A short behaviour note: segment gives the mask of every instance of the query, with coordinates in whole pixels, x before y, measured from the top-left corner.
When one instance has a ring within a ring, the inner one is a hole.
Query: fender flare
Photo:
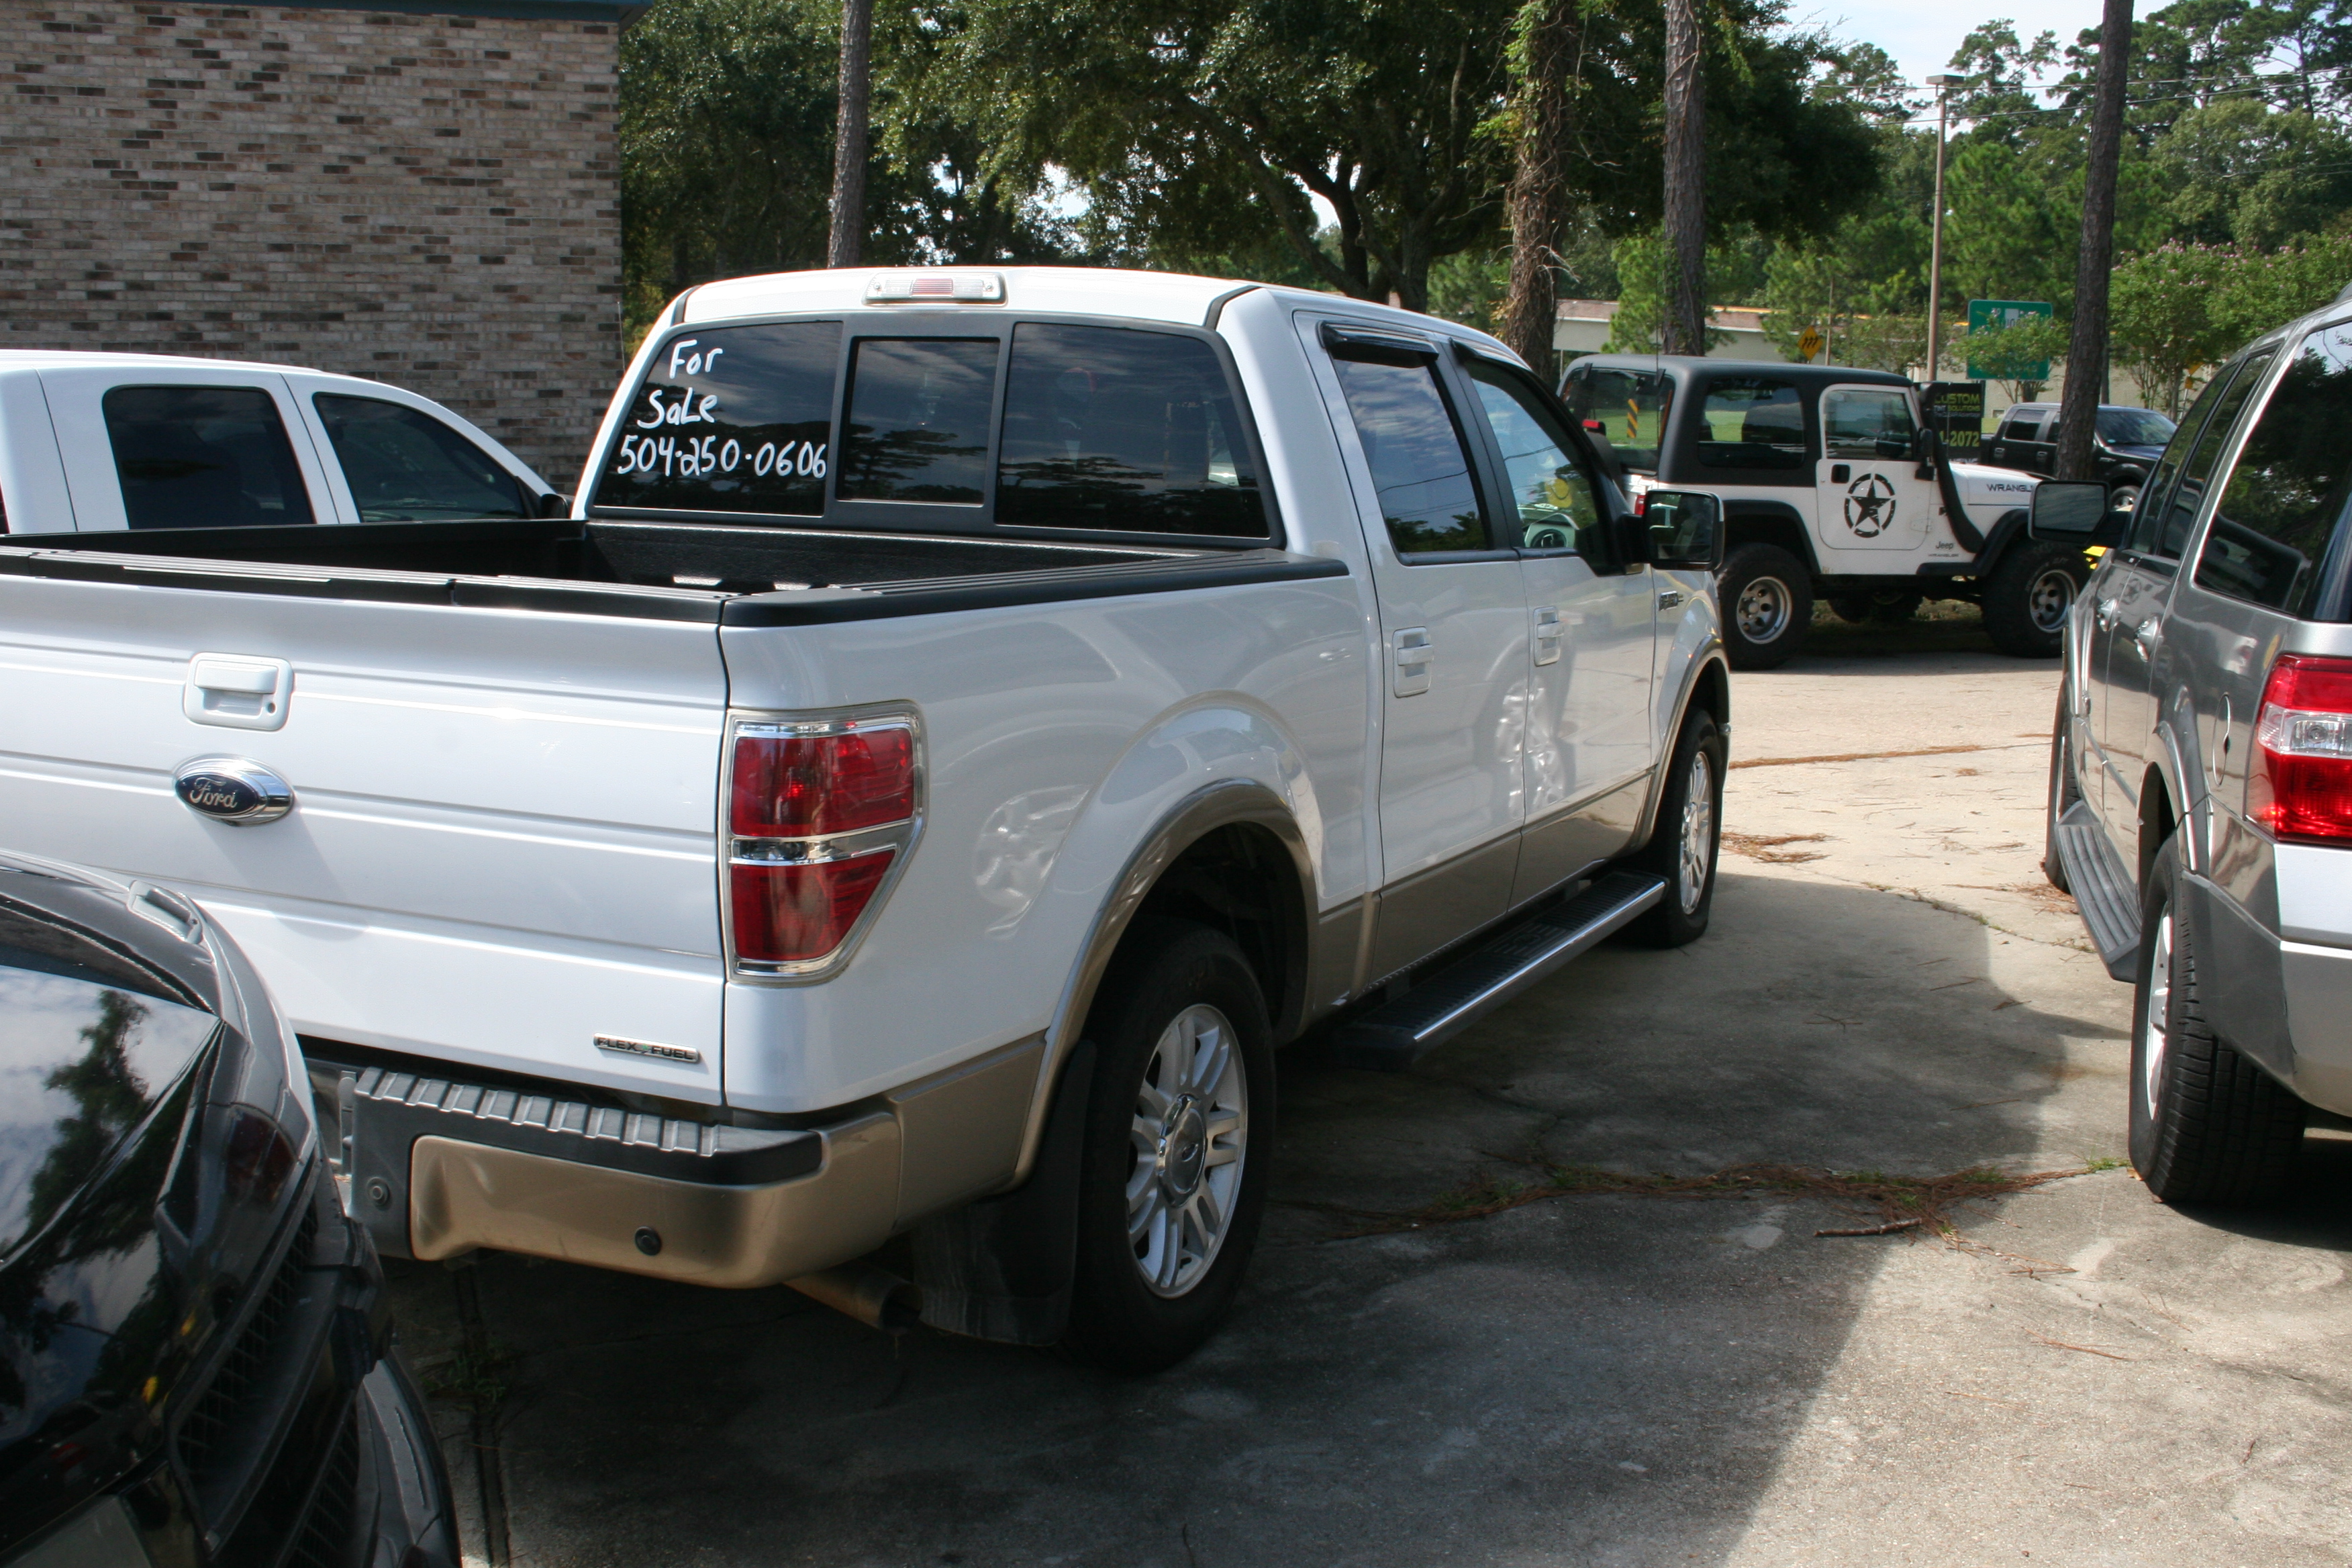
[[[1818,575],[1821,570],[1810,526],[1793,505],[1785,501],[1749,497],[1724,499],[1722,506],[1727,535],[1733,521],[1742,518],[1760,518],[1785,522],[1793,528],[1801,545],[1801,559],[1808,573]]]
[[[2025,534],[2028,514],[2024,509],[2011,509],[1997,521],[1990,535],[1979,535],[1985,541],[1970,564],[1970,574],[1979,576],[1989,574],[2014,543]]]
[[[1246,825],[1266,829],[1289,853],[1301,895],[1300,907],[1286,912],[1300,961],[1287,988],[1299,996],[1268,997],[1279,1036],[1284,1018],[1304,1001],[1307,976],[1316,971],[1307,944],[1314,940],[1317,922],[1304,904],[1312,900],[1318,882],[1305,837],[1286,803],[1267,786],[1253,779],[1227,778],[1205,785],[1170,807],[1128,859],[1096,913],[1049,1024],[1038,1077],[1010,1187],[1026,1181],[1034,1164],[1057,1081],[1087,1017],[1101,980],[1135,916],[1168,868],[1198,840],[1220,827]]]
[[[1650,784],[1636,833],[1627,853],[1647,844],[1654,833],[1667,770],[1671,765],[1675,748],[1690,705],[1709,666],[1719,670],[1726,695],[1726,712],[1718,716],[1718,723],[1727,738],[1729,731],[1728,695],[1730,689],[1730,671],[1719,637],[1711,637],[1690,665],[1676,701],[1672,723],[1664,731],[1659,755],[1653,766]]]

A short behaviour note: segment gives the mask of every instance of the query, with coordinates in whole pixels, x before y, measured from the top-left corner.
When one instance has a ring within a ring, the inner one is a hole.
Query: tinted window
[[[1486,549],[1489,546],[1465,445],[1432,365],[1383,363],[1335,358],[1333,362],[1369,466],[1391,543],[1399,554]]]
[[[989,427],[999,346],[995,339],[862,339],[854,346],[838,497],[845,500],[978,504],[983,499]]]
[[[2098,437],[2112,445],[2161,447],[2170,439],[2175,428],[2171,420],[2153,410],[2120,407],[2105,407],[2098,411],[2095,428]]]
[[[1470,372],[1485,415],[1502,455],[1517,521],[1504,543],[1534,548],[1592,548],[1601,518],[1594,487],[1572,454],[1572,442],[1550,407],[1527,384],[1507,370],[1474,363]]]
[[[1895,390],[1842,390],[1825,393],[1821,403],[1825,452],[1831,457],[1875,458],[1880,456],[1877,444],[1882,436],[1899,438],[1907,453],[1916,427],[1907,396]]]
[[[1626,468],[1655,471],[1657,452],[1671,404],[1673,383],[1661,374],[1590,367],[1574,370],[1567,380],[1566,395],[1571,413],[1589,433],[1610,443]]]
[[[2222,447],[2250,395],[2261,382],[2273,354],[2266,353],[2249,361],[2220,396],[2192,453],[2185,461],[2178,485],[2168,499],[2151,552],[2168,559],[2177,559],[2184,550]]]
[[[461,434],[422,411],[380,399],[321,394],[312,398],[363,522],[526,516],[522,489],[514,477]]]
[[[2035,413],[2020,413],[2012,411],[2005,419],[2000,428],[2000,439],[2029,441],[2033,439],[2038,429],[2039,415]]]
[[[658,350],[635,397],[595,494],[600,505],[812,516],[822,512],[840,332],[837,322],[794,322],[715,329],[693,329],[673,337]]]
[[[998,470],[997,521],[1011,525],[1264,538],[1269,532],[1253,466],[1240,435],[1239,415],[1220,365],[1207,342],[1175,335],[1106,328],[1023,323],[1014,328]]]
[[[2237,366],[2228,365],[2206,384],[2190,406],[2141,492],[2126,549],[2152,553],[2159,544],[2170,487],[2197,441],[2204,421],[2224,393]]]
[[[267,391],[253,387],[123,386],[104,394],[102,408],[130,529],[309,524],[315,521],[299,468],[275,401]]]
[[[1696,444],[1698,463],[1708,468],[1780,470],[1802,468],[1807,461],[1802,404],[1793,383],[1762,378],[1716,379],[1706,388]]]
[[[2196,582],[2204,586],[2295,616],[2309,616],[2316,595],[2321,560],[2345,509],[2347,489],[2352,487],[2352,448],[2347,448],[2346,432],[2352,429],[2352,322],[2321,328],[2305,338],[2252,426],[2222,489],[2197,568]]]

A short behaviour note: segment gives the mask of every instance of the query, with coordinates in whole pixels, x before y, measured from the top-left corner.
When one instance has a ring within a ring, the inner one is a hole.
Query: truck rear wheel
[[[2130,1065],[2129,1152],[2150,1194],[2167,1203],[2256,1204],[2280,1195],[2291,1180],[2305,1127],[2305,1104],[2249,1058],[2216,1037],[2204,1016],[2193,936],[2179,908],[2179,857],[2176,838],[2159,848],[2149,875],[2144,908]]]
[[[1223,933],[1190,921],[1159,919],[1132,929],[1105,984],[1089,1028],[1098,1051],[1081,1156],[1076,1267],[1066,1350],[1078,1360],[1113,1371],[1143,1374],[1172,1365],[1205,1342],[1229,1311],[1259,1229],[1272,1160],[1275,1096],[1270,1029],[1261,987],[1239,948]]]
[[[1986,631],[2000,651],[2020,658],[2054,658],[2061,650],[2066,617],[2089,573],[2080,549],[2059,543],[2023,542],[2008,551],[1984,583],[1981,605]]]
[[[1727,656],[1734,669],[1759,670],[1778,667],[1794,653],[1812,616],[1811,579],[1801,563],[1786,550],[1769,544],[1748,543],[1730,551],[1717,577]]]

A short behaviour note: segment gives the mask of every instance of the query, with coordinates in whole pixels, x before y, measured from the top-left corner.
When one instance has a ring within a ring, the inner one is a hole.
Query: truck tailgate
[[[249,952],[298,1029],[307,1035],[689,1100],[718,1100],[723,983],[716,897],[715,798],[727,685],[710,620],[668,620],[0,575],[0,844],[167,883],[195,896]],[[197,654],[288,661],[293,679],[281,729],[236,728],[190,717],[184,702]],[[206,755],[254,761],[291,785],[295,808],[279,821],[239,827],[198,815],[174,794],[180,767]]]

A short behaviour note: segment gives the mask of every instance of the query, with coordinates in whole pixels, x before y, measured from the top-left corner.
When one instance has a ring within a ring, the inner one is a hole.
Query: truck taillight
[[[737,968],[755,973],[805,974],[827,969],[875,901],[912,840],[919,811],[919,746],[912,721],[903,716],[877,718],[740,722],[734,729],[728,806],[730,847],[727,889],[733,959]]]
[[[2284,654],[2268,676],[2254,729],[2254,753],[2250,762],[2246,805],[2248,815],[2280,839],[2330,842],[2352,841],[2352,660]]]

